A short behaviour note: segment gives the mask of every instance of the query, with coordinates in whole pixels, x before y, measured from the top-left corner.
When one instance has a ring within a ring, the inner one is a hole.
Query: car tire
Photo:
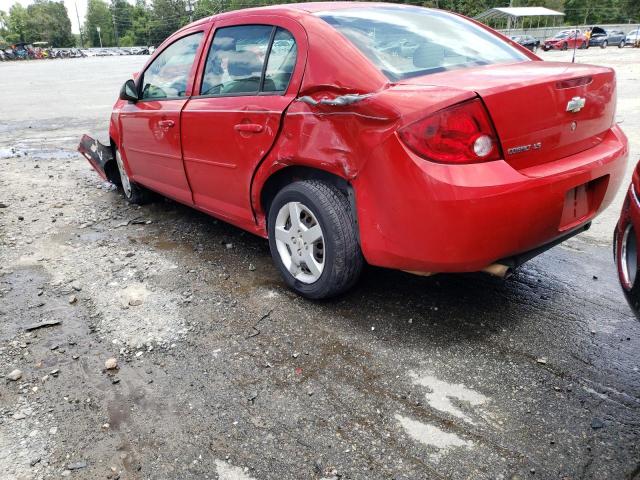
[[[561,48],[564,52],[565,51],[568,49],[568,45],[565,41],[565,43],[563,43]]]
[[[601,48],[604,49],[608,46],[608,43],[606,39],[601,45]]]
[[[624,48],[625,44],[625,41],[623,40],[618,44],[618,48]]]
[[[141,205],[149,202],[152,198],[152,192],[130,180],[126,171],[119,151],[115,148],[115,155],[116,163],[120,176],[121,186],[125,199],[132,204]]]
[[[268,214],[268,230],[269,244],[273,260],[280,272],[287,286],[303,297],[311,299],[324,299],[338,295],[346,291],[356,283],[363,269],[364,262],[358,239],[358,233],[354,214],[347,196],[334,186],[320,180],[305,180],[291,183],[279,191],[270,206]],[[314,232],[305,238],[304,233]]]

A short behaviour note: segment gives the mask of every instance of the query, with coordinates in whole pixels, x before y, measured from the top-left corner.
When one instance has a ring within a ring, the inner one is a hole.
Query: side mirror
[[[130,79],[125,82],[121,88],[119,98],[125,100],[132,102],[137,102],[139,99],[136,87],[134,81]]]

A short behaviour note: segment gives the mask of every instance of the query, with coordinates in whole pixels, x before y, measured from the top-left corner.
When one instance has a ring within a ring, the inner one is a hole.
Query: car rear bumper
[[[616,125],[598,146],[575,155],[518,171],[503,161],[466,165],[447,165],[431,163],[414,155],[405,148],[396,137],[386,148],[389,155],[386,159],[372,158],[354,183],[363,254],[369,263],[380,266],[417,272],[460,272],[481,270],[497,261],[531,251],[582,228],[611,202],[622,180],[628,156],[627,139]]]

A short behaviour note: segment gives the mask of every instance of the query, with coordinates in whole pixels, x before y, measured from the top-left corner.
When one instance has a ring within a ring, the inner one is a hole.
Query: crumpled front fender
[[[120,184],[120,180],[112,148],[103,144],[86,134],[82,137],[77,149],[89,162],[102,178],[116,184]]]

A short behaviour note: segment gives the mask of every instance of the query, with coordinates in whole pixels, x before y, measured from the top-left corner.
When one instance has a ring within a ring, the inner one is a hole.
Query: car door
[[[198,59],[204,43],[205,29],[201,26],[185,32],[164,48],[145,69],[139,77],[137,82],[139,101],[125,105],[122,109],[120,115],[122,138],[120,147],[133,180],[169,197],[184,203],[192,204],[192,196],[183,166],[180,139],[180,114],[191,92]]]
[[[202,58],[196,85],[198,95],[191,98],[183,110],[181,131],[184,163],[197,207],[237,225],[246,227],[255,224],[250,201],[250,187],[253,173],[276,139],[284,111],[296,96],[301,82],[306,56],[306,35],[302,27],[294,20],[268,15],[254,15],[215,23],[206,55]]]

